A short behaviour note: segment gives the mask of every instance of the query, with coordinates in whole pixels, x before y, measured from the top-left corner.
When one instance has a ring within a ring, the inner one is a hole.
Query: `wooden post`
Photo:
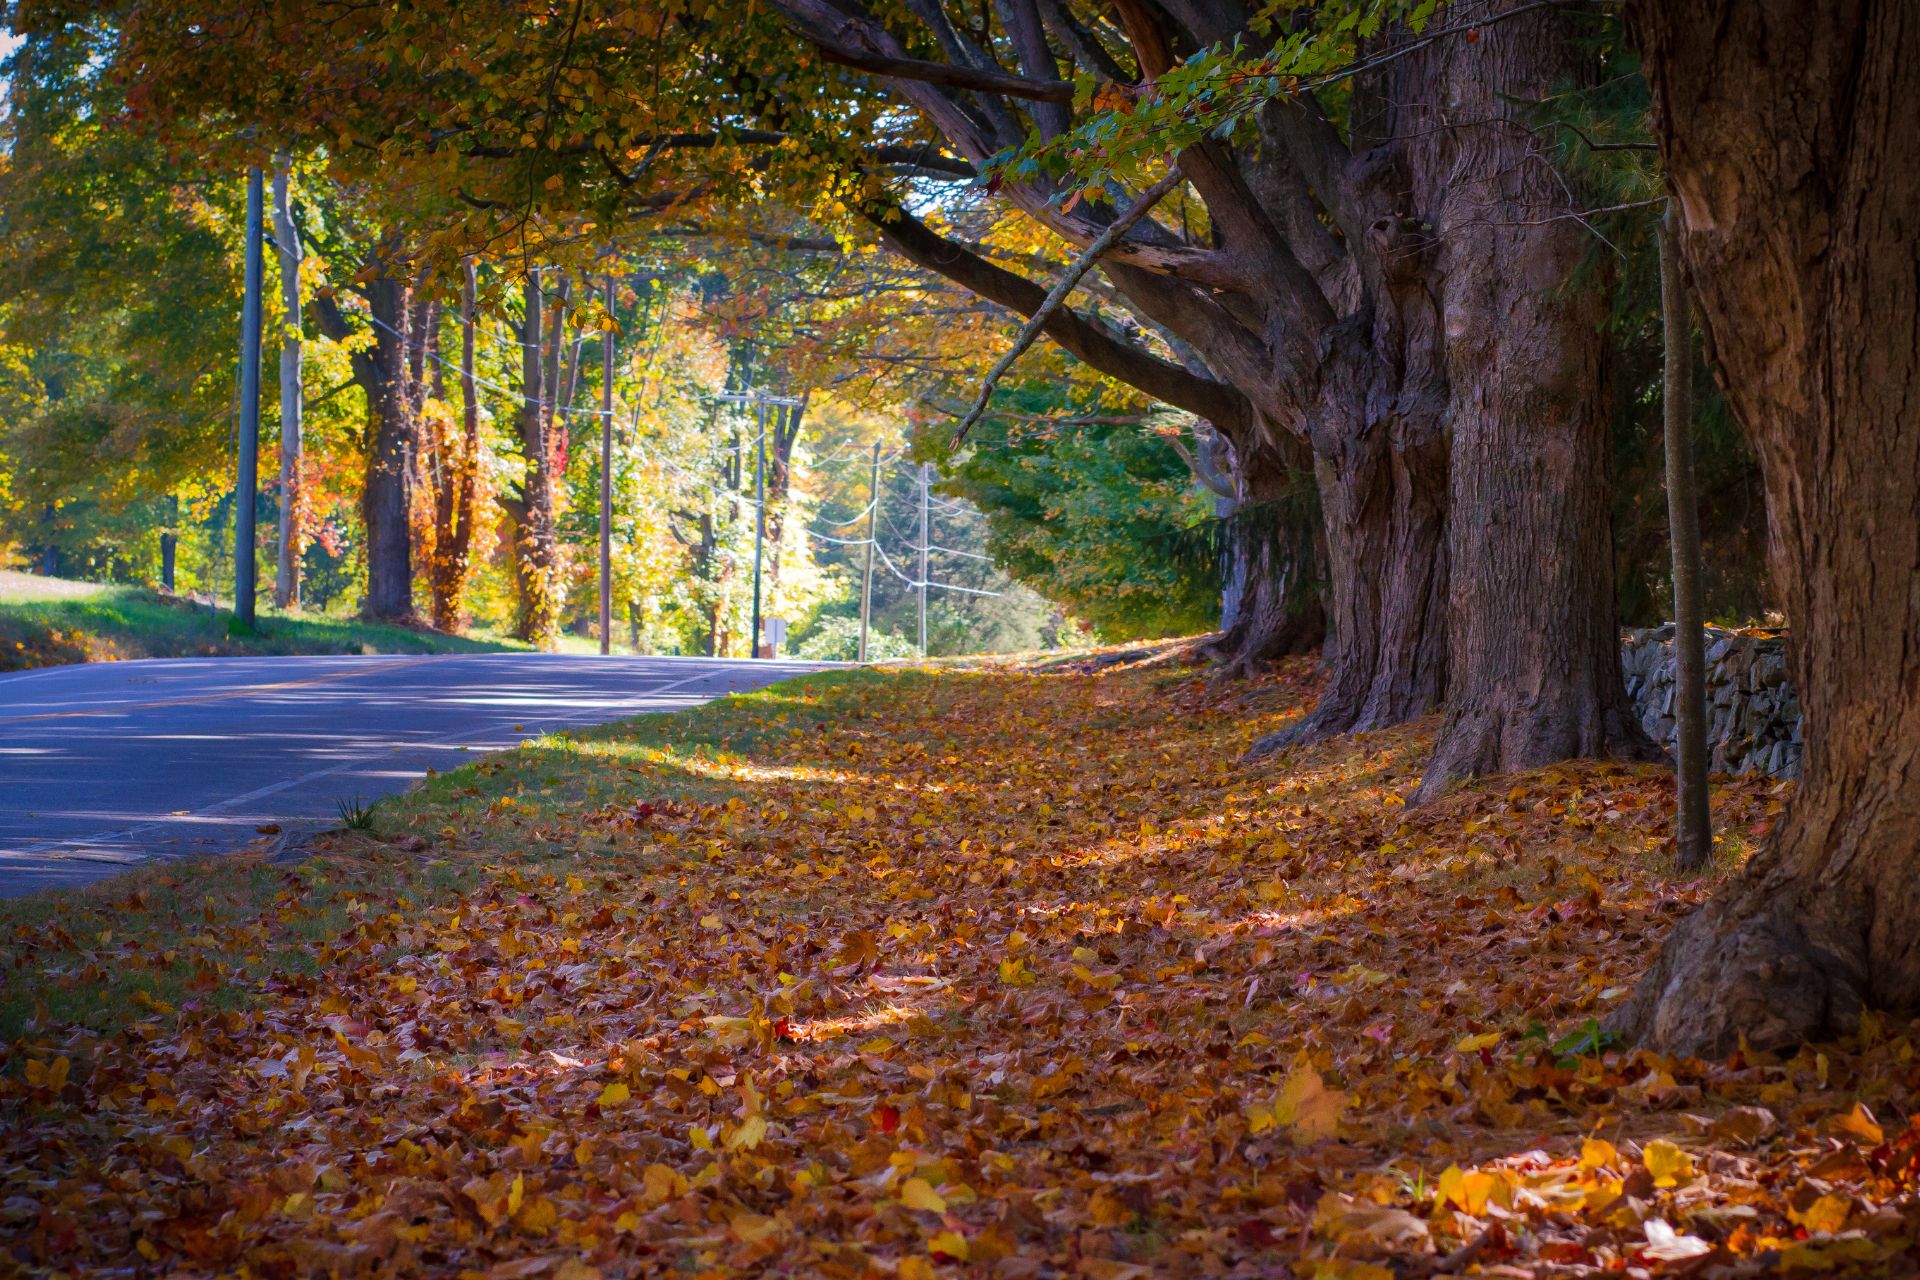
[[[878,510],[880,499],[880,443],[873,444],[868,531],[868,538],[865,546],[859,640],[857,658],[863,664],[869,660],[869,639],[873,576],[876,555]]]
[[[281,274],[282,331],[279,370],[280,425],[280,481],[275,601],[280,610],[298,606],[300,599],[301,456],[303,441],[303,358],[301,300],[299,273],[304,254],[291,214],[288,170],[284,158],[272,181],[274,235]]]
[[[255,621],[255,506],[257,479],[262,331],[263,223],[264,212],[263,173],[257,166],[248,173],[240,386],[239,436],[235,491],[235,538],[234,613],[237,624],[250,629]]]
[[[612,387],[615,363],[613,329],[609,327],[603,331],[601,410],[601,443],[599,509],[599,615],[600,651],[602,655],[610,655],[611,597],[612,421]],[[615,282],[610,274],[605,285],[606,305],[610,327],[615,297]]]

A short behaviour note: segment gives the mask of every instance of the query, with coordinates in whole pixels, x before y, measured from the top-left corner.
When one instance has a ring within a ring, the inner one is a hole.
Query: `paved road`
[[[177,659],[69,666],[0,676],[0,897],[97,879],[142,860],[230,850],[257,838],[256,826],[277,822],[289,835],[337,824],[339,802],[402,791],[432,768],[443,770],[546,731],[691,706],[730,691],[753,689],[820,666],[798,662],[486,654],[394,657],[301,657]]]

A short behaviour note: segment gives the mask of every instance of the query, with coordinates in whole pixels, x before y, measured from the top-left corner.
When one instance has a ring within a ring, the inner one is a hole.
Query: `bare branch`
[[[1181,182],[1180,166],[1176,163],[1126,210],[1071,264],[1021,330],[1012,348],[997,361],[984,381],[973,406],[956,430],[950,447],[958,447],[984,412],[1000,379],[1039,336],[1055,312],[1059,310],[1082,276],[1161,199]]]

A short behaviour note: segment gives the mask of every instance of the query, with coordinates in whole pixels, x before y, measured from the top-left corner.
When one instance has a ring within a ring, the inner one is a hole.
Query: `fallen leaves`
[[[1425,729],[1366,735],[1245,768],[1237,752],[1311,693],[1296,668],[1272,685],[1287,703],[1261,715],[1189,672],[874,674],[812,678],[715,712],[716,732],[649,755],[614,735],[556,760],[528,752],[488,763],[499,779],[567,772],[572,806],[461,793],[441,807],[397,805],[444,856],[479,860],[473,887],[436,901],[371,890],[319,921],[297,876],[263,920],[218,924],[184,912],[170,935],[100,931],[70,973],[190,953],[297,956],[144,1005],[109,1035],[46,1019],[8,1049],[0,1076],[0,1234],[29,1270],[512,1277],[793,1274],[853,1277],[1265,1275],[1396,1277],[1484,1273],[1903,1271],[1920,1232],[1913,1028],[1868,1020],[1857,1041],[1787,1057],[1673,1062],[1611,1044],[1600,1028],[1667,928],[1703,891],[1663,876],[1670,781],[1656,771],[1587,764],[1543,770],[1409,810]],[[1768,803],[1761,787],[1720,787],[1723,824],[1737,830]],[[69,974],[35,969],[44,939],[11,937],[6,972],[58,984]],[[478,835],[537,829],[554,838],[523,849],[461,850]]]

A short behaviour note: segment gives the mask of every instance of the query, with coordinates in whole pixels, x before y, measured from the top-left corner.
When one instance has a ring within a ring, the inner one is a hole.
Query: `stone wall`
[[[1784,636],[1777,632],[1731,631],[1708,627],[1706,645],[1709,768],[1716,773],[1761,773],[1779,777],[1796,776],[1801,758],[1800,707],[1787,673]],[[1627,632],[1623,653],[1623,664],[1628,692],[1649,735],[1673,749],[1675,735],[1672,637],[1675,629],[1670,625]]]

